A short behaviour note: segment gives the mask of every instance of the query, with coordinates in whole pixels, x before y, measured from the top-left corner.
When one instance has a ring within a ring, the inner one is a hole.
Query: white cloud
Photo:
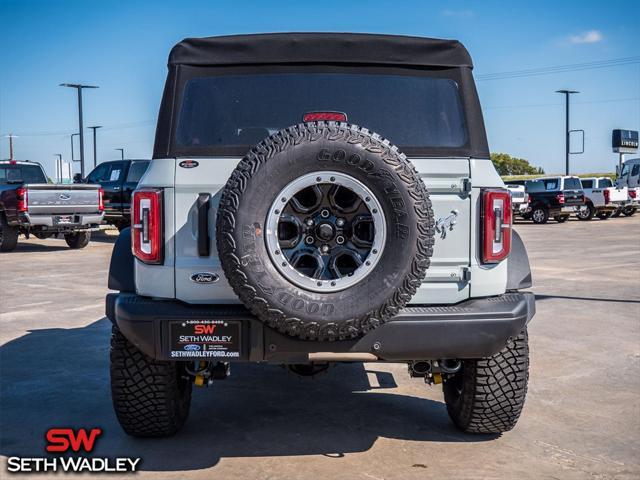
[[[604,38],[601,32],[597,30],[588,30],[590,31],[583,32],[579,34],[569,36],[570,43],[575,44],[584,44],[597,43],[603,40]]]
[[[455,17],[468,18],[472,17],[474,15],[473,11],[469,10],[445,10],[441,13],[445,16]]]

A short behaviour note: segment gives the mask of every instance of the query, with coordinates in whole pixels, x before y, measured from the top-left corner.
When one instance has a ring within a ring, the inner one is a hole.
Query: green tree
[[[491,159],[500,176],[521,175],[528,175],[543,174],[544,170],[541,168],[532,166],[527,160],[514,157],[504,153],[491,153]]]

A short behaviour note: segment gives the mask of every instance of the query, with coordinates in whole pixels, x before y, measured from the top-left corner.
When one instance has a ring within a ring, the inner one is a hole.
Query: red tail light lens
[[[629,190],[629,197],[635,199],[637,194],[638,193],[634,190]]]
[[[303,122],[326,121],[334,121],[347,122],[347,114],[340,112],[307,112],[303,117]]]
[[[604,199],[605,204],[611,203],[610,202],[610,192],[608,189],[604,189],[603,191]]]
[[[493,190],[482,190],[482,263],[498,263],[503,260],[509,255],[511,248],[512,213],[511,196],[508,190],[497,189]]]
[[[556,199],[558,200],[559,204],[564,204],[565,202],[565,198],[564,194],[560,193],[561,194],[556,195]]]
[[[17,208],[17,212],[28,212],[28,193],[27,188],[21,187],[16,190]]]
[[[142,189],[134,191],[132,202],[132,249],[134,256],[145,263],[152,264],[159,264],[163,262],[163,257],[162,190],[158,189]]]
[[[104,190],[103,188],[99,188],[98,193],[98,209],[101,213],[102,212],[104,211]]]

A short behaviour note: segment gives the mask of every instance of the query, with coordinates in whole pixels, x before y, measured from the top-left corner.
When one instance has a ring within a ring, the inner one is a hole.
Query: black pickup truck
[[[560,223],[564,222],[569,218],[570,214],[575,212],[577,208],[585,205],[585,197],[579,177],[563,176],[536,179],[525,182],[525,190],[529,197],[529,204],[522,218],[533,220],[534,223],[541,224],[546,223],[550,217]]]
[[[105,222],[114,225],[120,230],[130,225],[130,212],[131,194],[136,188],[141,177],[146,171],[150,160],[119,160],[101,163],[90,172],[84,182],[92,184],[100,184],[104,191]]]

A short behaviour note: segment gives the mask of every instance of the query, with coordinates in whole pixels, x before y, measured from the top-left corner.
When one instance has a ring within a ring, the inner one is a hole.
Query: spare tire
[[[233,172],[222,192],[217,218],[217,248],[225,275],[240,300],[263,322],[282,333],[308,340],[334,340],[358,337],[396,315],[415,294],[426,273],[434,245],[434,219],[428,191],[410,161],[385,139],[358,126],[332,122],[313,122],[290,127],[272,135],[250,150]]]

